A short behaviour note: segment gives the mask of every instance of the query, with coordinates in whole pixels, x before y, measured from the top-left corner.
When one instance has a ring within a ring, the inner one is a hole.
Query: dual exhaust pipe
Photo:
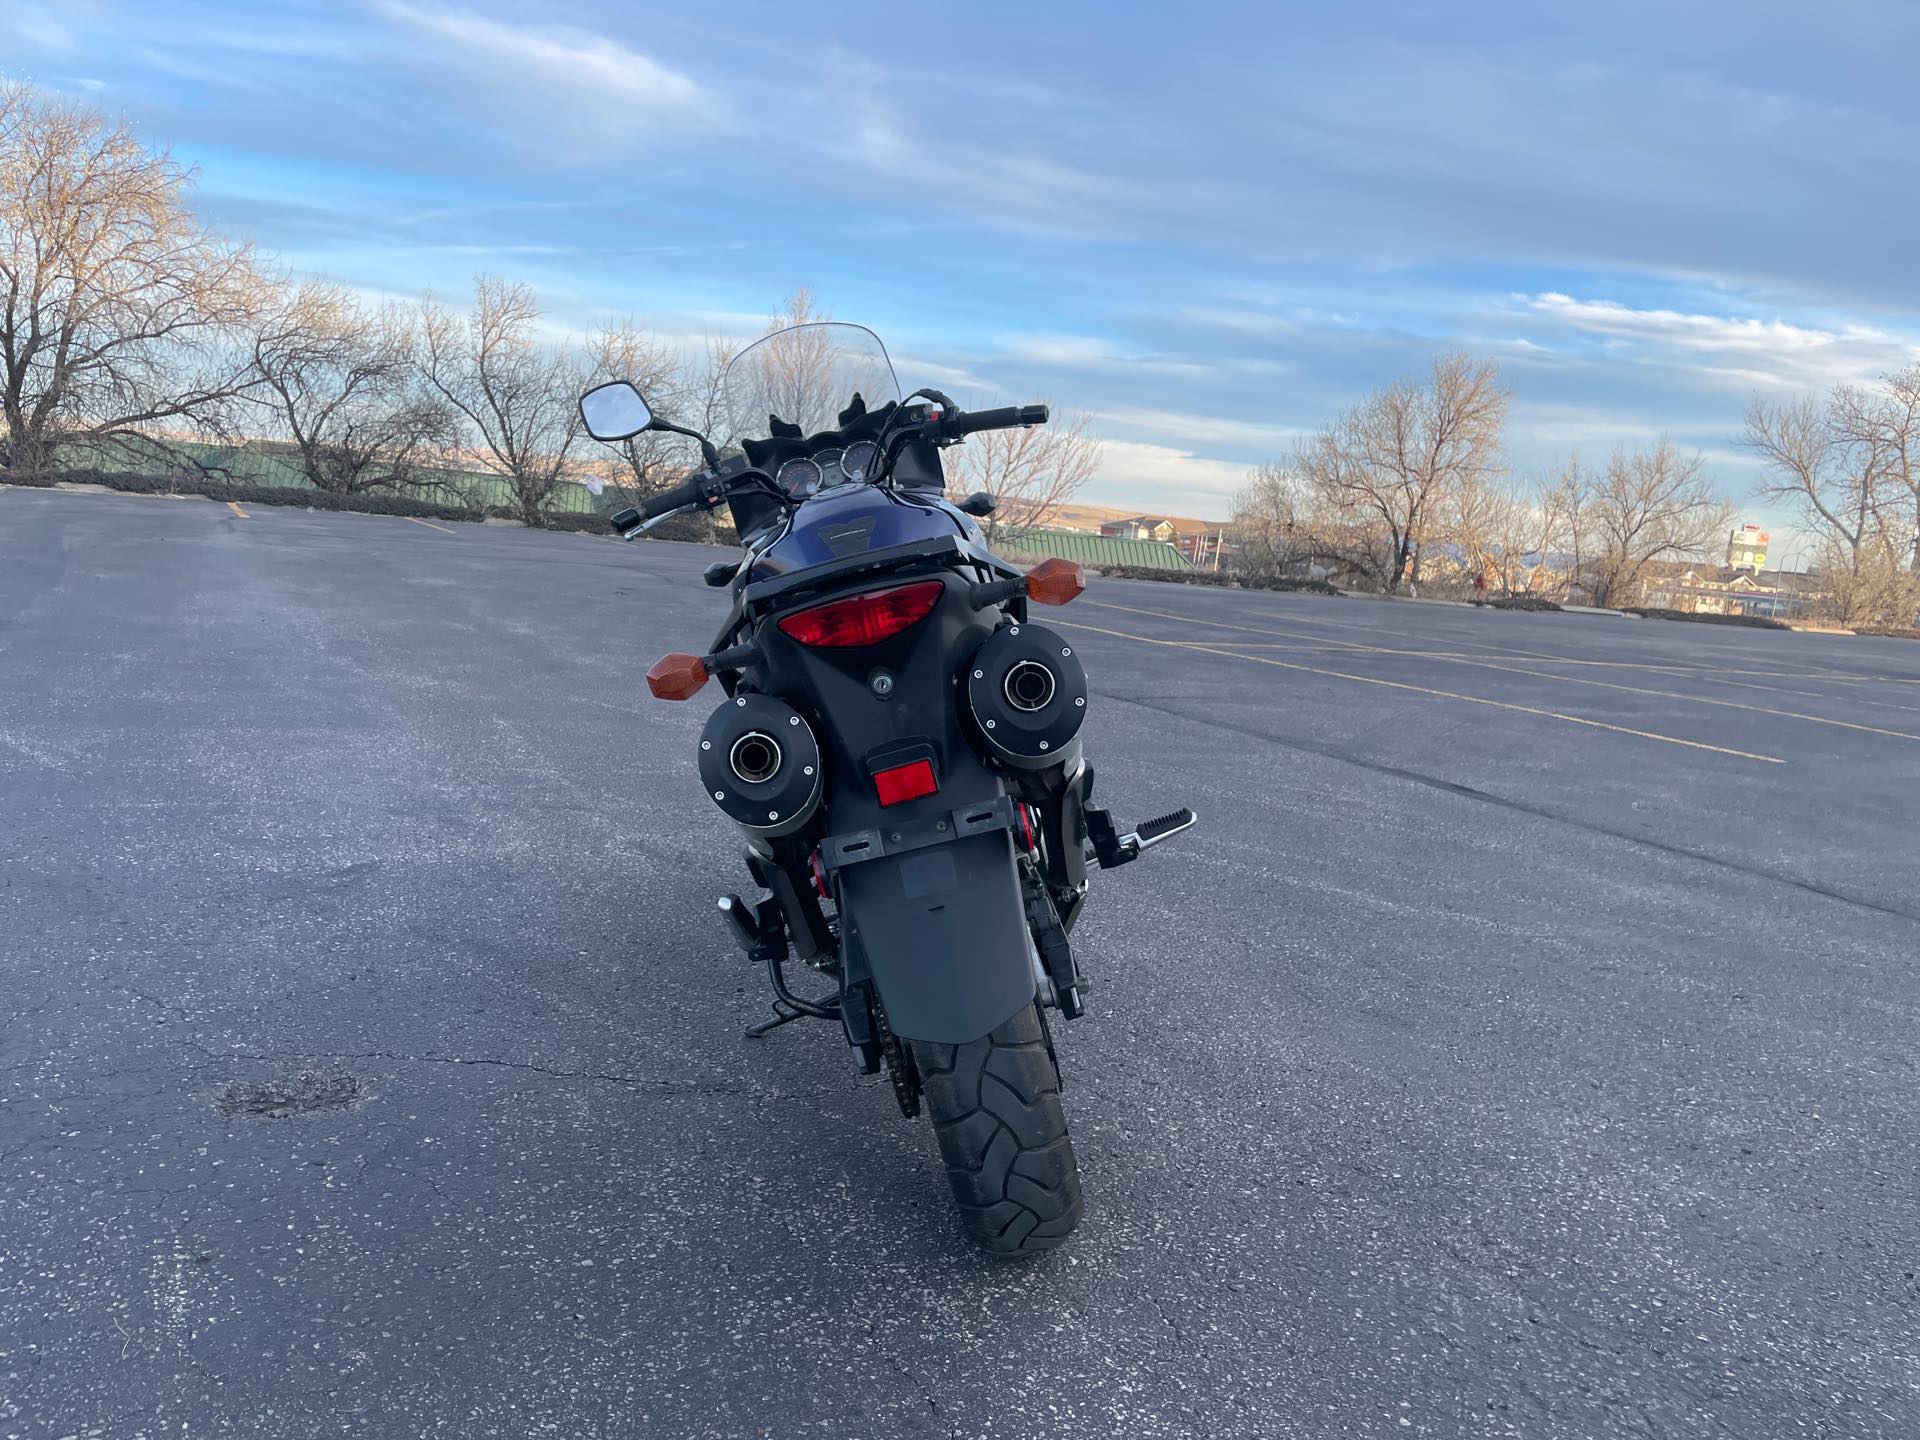
[[[983,641],[965,671],[965,715],[987,752],[1010,768],[1035,771],[1073,763],[1088,699],[1085,671],[1070,645],[1056,632],[1034,624],[1007,624]],[[727,816],[746,829],[771,838],[795,833],[813,818],[822,801],[824,768],[818,738],[804,716],[773,696],[743,692],[719,706],[703,727],[698,758],[699,773],[709,795]]]

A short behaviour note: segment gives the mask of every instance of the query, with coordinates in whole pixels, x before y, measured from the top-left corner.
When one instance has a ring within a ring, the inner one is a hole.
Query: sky
[[[696,6],[348,0],[312,3],[0,1],[0,69],[124,116],[200,170],[195,205],[212,224],[276,253],[293,272],[326,274],[373,294],[459,296],[481,270],[530,281],[555,325],[580,330],[625,315],[687,345],[709,332],[751,336],[796,285],[885,337],[905,388],[933,382],[970,405],[1042,399],[1091,417],[1106,458],[1085,500],[1224,519],[1245,475],[1374,390],[1457,348],[1496,360],[1513,392],[1508,458],[1520,477],[1668,435],[1745,498],[1758,472],[1736,442],[1746,404],[1871,379],[1920,357],[1920,195],[1911,158],[1920,151],[1920,7],[1902,2],[1544,5],[975,3],[950,9],[705,0]],[[1752,502],[1744,514],[1785,532],[1792,517]]]

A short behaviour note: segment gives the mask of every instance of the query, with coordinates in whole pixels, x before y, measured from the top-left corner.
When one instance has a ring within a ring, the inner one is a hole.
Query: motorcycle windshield
[[[877,410],[900,399],[898,384],[880,337],[863,326],[840,323],[812,323],[775,331],[734,357],[722,378],[723,399],[734,436],[759,438],[771,435],[778,425],[791,425],[804,437],[841,428],[844,411]]]

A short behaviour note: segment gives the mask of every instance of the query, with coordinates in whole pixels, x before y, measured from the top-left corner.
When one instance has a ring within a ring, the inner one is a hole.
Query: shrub
[[[143,473],[80,469],[50,473],[43,483],[59,481],[93,484],[128,493],[197,495],[219,502],[233,501],[261,506],[276,505],[334,511],[395,515],[444,520],[475,521],[483,517],[474,509],[379,492],[346,495],[302,487],[272,487],[233,482],[207,475],[160,475]]]
[[[1342,592],[1325,580],[1242,576],[1227,572],[1204,571],[1195,569],[1165,569],[1124,565],[1106,565],[1098,567],[1099,574],[1113,578],[1228,588],[1297,592],[1336,596]]]
[[[734,533],[730,527],[713,523],[713,518],[699,514],[690,514],[667,519],[639,539],[691,543],[728,545],[735,543]],[[568,513],[547,517],[546,528],[570,532],[609,535],[614,533],[607,515]]]
[[[571,512],[546,516],[545,528],[560,531],[609,535],[614,533],[607,517],[602,514],[584,514]]]
[[[1854,635],[1887,638],[1920,639],[1920,629],[1887,625],[1857,625],[1850,627]]]
[[[1782,630],[1791,630],[1790,626],[1775,619],[1734,614],[1697,613],[1654,607],[1621,607],[1623,612],[1648,618]]]
[[[1344,593],[1331,583],[1323,579],[1302,579],[1278,577],[1249,577],[1239,581],[1242,588],[1287,592],[1297,592],[1328,596],[1338,596]]]
[[[1181,569],[1172,569],[1117,564],[1100,566],[1099,573],[1113,578],[1220,587],[1234,586],[1236,577],[1228,573]]]
[[[1530,593],[1492,598],[1474,602],[1495,609],[1534,612],[1562,612],[1563,606],[1548,598]]]

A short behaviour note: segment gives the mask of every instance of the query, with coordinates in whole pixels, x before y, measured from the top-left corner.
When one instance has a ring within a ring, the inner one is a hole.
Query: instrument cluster
[[[879,448],[872,442],[863,440],[845,448],[829,448],[807,457],[797,457],[784,462],[775,475],[776,483],[793,498],[802,499],[823,490],[850,483],[862,483],[872,478],[879,459]]]

